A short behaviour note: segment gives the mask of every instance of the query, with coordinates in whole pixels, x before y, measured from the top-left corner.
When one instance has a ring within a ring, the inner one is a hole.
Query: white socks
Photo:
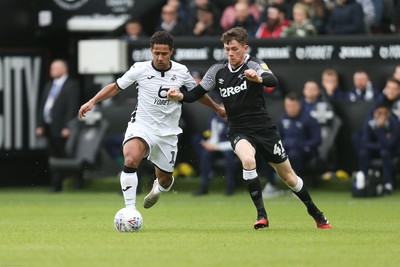
[[[174,183],[174,178],[172,175],[172,181],[169,187],[167,188],[162,187],[158,182],[158,179],[156,179],[157,186],[154,189],[153,194],[156,194],[157,195],[161,193],[161,192],[165,192],[170,190],[172,187]]]
[[[126,173],[122,171],[120,177],[120,181],[121,187],[123,194],[126,207],[136,209],[136,193],[138,182],[137,172],[131,173]]]
[[[298,181],[297,179],[297,183],[294,187],[290,187],[289,185],[290,190],[291,189],[295,192],[299,192],[303,187],[303,180],[299,177],[297,175]]]
[[[246,180],[251,180],[257,178],[258,176],[256,169],[251,170],[247,170],[243,169],[243,179]]]

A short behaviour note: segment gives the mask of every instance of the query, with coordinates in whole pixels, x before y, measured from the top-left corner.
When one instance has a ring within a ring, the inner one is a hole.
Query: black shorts
[[[259,133],[246,134],[244,133],[233,133],[229,135],[231,145],[234,150],[237,143],[242,139],[247,140],[255,149],[257,155],[261,155],[266,161],[278,164],[284,162],[288,157],[283,147],[280,136],[275,130],[269,130]]]

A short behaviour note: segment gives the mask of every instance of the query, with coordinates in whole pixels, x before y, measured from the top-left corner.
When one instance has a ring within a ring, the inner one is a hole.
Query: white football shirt
[[[182,130],[179,126],[179,121],[182,110],[182,103],[167,98],[167,92],[169,88],[174,87],[178,89],[185,85],[189,91],[197,85],[186,66],[171,60],[171,69],[164,71],[157,70],[152,66],[152,61],[136,62],[121,78],[116,81],[119,88],[123,90],[135,82],[137,83],[138,96],[138,100],[136,108],[132,114],[132,122],[137,123],[146,129],[157,135],[164,136],[181,134]]]

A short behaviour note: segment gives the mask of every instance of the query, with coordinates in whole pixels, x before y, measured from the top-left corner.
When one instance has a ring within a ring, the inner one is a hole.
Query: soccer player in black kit
[[[273,167],[286,184],[300,199],[306,206],[308,212],[316,222],[318,228],[331,228],[330,223],[313,202],[301,178],[296,175],[287,156],[276,128],[267,112],[263,95],[265,86],[276,86],[278,82],[276,77],[264,62],[247,54],[248,49],[247,38],[247,33],[241,26],[229,30],[222,35],[221,40],[224,45],[224,49],[228,59],[217,63],[210,67],[199,85],[190,90],[171,88],[168,92],[168,97],[177,101],[192,102],[214,89],[219,90],[222,101],[225,107],[229,125],[228,136],[235,152],[241,161],[243,169],[243,178],[248,188],[250,196],[257,210],[257,218],[253,228],[257,229],[269,226],[268,216],[262,198],[262,190],[256,169],[256,153],[261,154],[266,161]]]

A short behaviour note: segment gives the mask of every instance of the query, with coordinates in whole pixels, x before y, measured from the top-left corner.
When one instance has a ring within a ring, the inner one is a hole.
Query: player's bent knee
[[[254,158],[255,157],[244,157],[242,160],[242,164],[243,168],[247,170],[252,169],[254,169],[256,166],[256,162]]]
[[[124,165],[131,168],[135,168],[137,169],[140,163],[140,160],[137,160],[132,157],[125,157],[124,160]]]

